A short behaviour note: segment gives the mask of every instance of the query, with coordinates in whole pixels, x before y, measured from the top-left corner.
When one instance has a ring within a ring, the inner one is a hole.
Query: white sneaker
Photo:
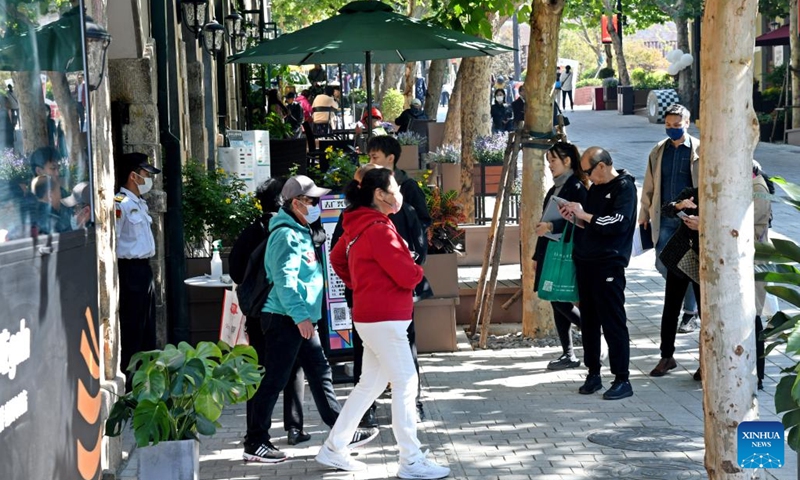
[[[366,470],[367,467],[365,463],[356,460],[345,454],[335,452],[326,445],[324,443],[315,459],[319,463],[326,466],[345,471],[361,471]],[[422,478],[420,477],[410,477],[413,478]]]
[[[407,462],[401,461],[397,476],[402,479],[440,479],[450,475],[450,468],[442,466],[427,458],[429,450]]]

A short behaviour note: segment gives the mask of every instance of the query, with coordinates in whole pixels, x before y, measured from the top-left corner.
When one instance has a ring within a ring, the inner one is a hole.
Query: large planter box
[[[270,139],[270,173],[272,177],[289,177],[291,168],[296,165],[298,166],[297,174],[307,174],[307,144],[306,139],[302,138],[296,139]]]
[[[786,137],[786,143],[789,145],[796,145],[800,146],[800,129],[790,129],[785,131]]]
[[[459,303],[458,266],[456,254],[432,254],[427,256],[426,262],[423,267],[434,294],[433,298],[423,300],[415,304],[414,315],[417,348],[420,353],[456,351],[456,308]]]
[[[459,227],[465,231],[465,255],[458,257],[457,261],[459,266],[481,266],[483,263],[483,259],[491,225],[486,225],[464,225]],[[500,263],[502,265],[520,264],[520,230],[519,225],[513,224],[506,224],[504,232]]]
[[[434,151],[443,145],[444,133],[444,129],[445,125],[444,122],[428,122],[428,151]]]
[[[441,179],[440,187],[442,192],[446,192],[450,190],[461,191],[461,165],[452,163],[439,164],[440,180]]]
[[[636,109],[647,108],[647,101],[649,94],[652,89],[647,88],[645,89],[634,89],[634,108]]]
[[[603,92],[604,91],[603,87],[593,87],[592,96],[592,110],[605,110],[605,102]]]
[[[773,125],[771,122],[764,124],[759,124],[760,137],[760,141],[769,142],[772,135]],[[773,142],[783,142],[784,136],[784,125],[782,121],[778,121],[775,127],[775,133],[772,139]]]
[[[419,153],[419,145],[403,145],[401,148],[401,152],[400,159],[396,162],[396,167],[403,170],[420,170]]]
[[[474,194],[491,195],[496,195],[498,191],[501,179],[503,165],[492,165],[476,164],[473,168],[473,184]]]
[[[138,475],[142,479],[198,480],[199,476],[199,442],[195,440],[174,441],[162,442],[154,446],[142,447],[137,448],[136,453],[139,463]]]
[[[430,283],[435,298],[447,298],[458,297],[459,293],[458,288],[458,255],[454,253],[450,254],[429,254],[423,267],[426,277]]]

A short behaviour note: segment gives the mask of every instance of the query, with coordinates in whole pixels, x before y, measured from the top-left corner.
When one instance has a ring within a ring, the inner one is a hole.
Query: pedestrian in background
[[[357,471],[367,469],[365,464],[350,457],[347,444],[363,415],[391,381],[392,387],[392,429],[398,444],[400,459],[398,477],[411,479],[442,478],[450,474],[450,469],[436,464],[421,451],[416,429],[415,401],[418,379],[407,338],[407,330],[410,325],[413,308],[412,292],[423,277],[423,268],[415,264],[412,254],[388,217],[399,212],[403,203],[403,197],[390,169],[375,167],[363,174],[361,182],[353,181],[344,189],[349,206],[343,215],[344,235],[331,252],[331,264],[344,283],[353,290],[353,324],[364,342],[363,369],[361,380],[351,392],[339,418],[316,458],[319,463],[342,470]]]
[[[637,190],[634,177],[624,170],[616,170],[609,152],[599,147],[590,147],[581,156],[581,167],[592,183],[584,203],[570,202],[560,207],[561,214],[567,221],[577,220],[584,230],[576,238],[573,254],[582,316],[582,337],[584,349],[584,362],[588,368],[588,374],[584,383],[579,389],[580,394],[591,394],[603,388],[601,378],[601,330],[608,346],[610,368],[615,377],[611,387],[602,395],[605,400],[616,400],[632,396],[633,392],[629,379],[630,348],[625,307],[625,270],[629,261],[636,222]]]
[[[561,76],[562,108],[564,110],[566,110],[566,99],[569,98],[570,102],[570,110],[574,110],[574,107],[572,93],[573,89],[574,77],[571,66],[567,65],[565,68],[565,72]]]
[[[512,121],[512,112],[510,107],[506,102],[506,95],[504,89],[497,88],[494,93],[494,101],[491,106],[492,130],[492,134],[508,131]]]

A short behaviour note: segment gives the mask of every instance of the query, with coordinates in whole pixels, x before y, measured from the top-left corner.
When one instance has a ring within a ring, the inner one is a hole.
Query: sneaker
[[[268,441],[250,445],[245,444],[243,457],[245,461],[250,461],[264,463],[279,463],[286,460],[286,454],[278,449]]]
[[[357,448],[364,445],[368,443],[377,437],[380,431],[376,428],[358,428],[355,432],[353,437],[351,441],[347,447],[351,449]]]
[[[303,430],[295,428],[290,428],[288,432],[288,444],[293,446],[310,440],[311,436]]]
[[[582,363],[576,357],[566,354],[562,354],[559,358],[548,363],[547,370],[553,370],[553,371],[579,367]]]
[[[417,422],[420,423],[420,422],[424,422],[425,418],[425,413],[423,405],[421,402],[417,402],[416,405]]]
[[[579,389],[579,393],[585,395],[592,394],[603,388],[600,375],[598,374],[588,374],[586,378],[585,382]]]
[[[627,381],[614,381],[609,389],[602,395],[605,400],[617,400],[633,396],[633,391],[630,382],[626,380]]]
[[[358,427],[365,428],[374,428],[378,426],[378,423],[376,415],[376,410],[377,406],[373,402],[373,405],[365,413],[360,422]]]
[[[327,445],[323,444],[315,458],[316,462],[326,466],[340,470],[349,471],[361,471],[366,470],[367,467],[365,463],[356,460],[345,454],[335,452],[328,447]]]
[[[444,478],[450,475],[450,467],[442,466],[427,458],[429,451],[426,451],[420,455],[407,462],[401,460],[397,476],[402,479],[439,479]]]
[[[683,315],[677,331],[680,333],[692,333],[697,327],[696,317],[695,314],[689,313],[684,313]]]

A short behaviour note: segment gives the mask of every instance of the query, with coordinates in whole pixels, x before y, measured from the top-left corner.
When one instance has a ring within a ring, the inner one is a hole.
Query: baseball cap
[[[421,102],[418,98],[414,98],[411,102],[411,105],[414,106],[419,107],[423,104]]]
[[[90,199],[91,191],[88,182],[81,182],[73,187],[71,196],[61,199],[62,206],[63,205],[71,208],[78,204],[85,205],[90,204]]]
[[[298,175],[288,179],[285,184],[281,192],[284,201],[288,201],[302,195],[313,198],[318,198],[328,194],[331,190],[329,189],[317,187],[312,179],[304,175]]]
[[[157,174],[162,173],[160,169],[156,168],[150,163],[147,155],[139,152],[132,153],[123,154],[118,166],[118,178],[127,178],[130,173],[139,169],[143,169],[151,174]]]

